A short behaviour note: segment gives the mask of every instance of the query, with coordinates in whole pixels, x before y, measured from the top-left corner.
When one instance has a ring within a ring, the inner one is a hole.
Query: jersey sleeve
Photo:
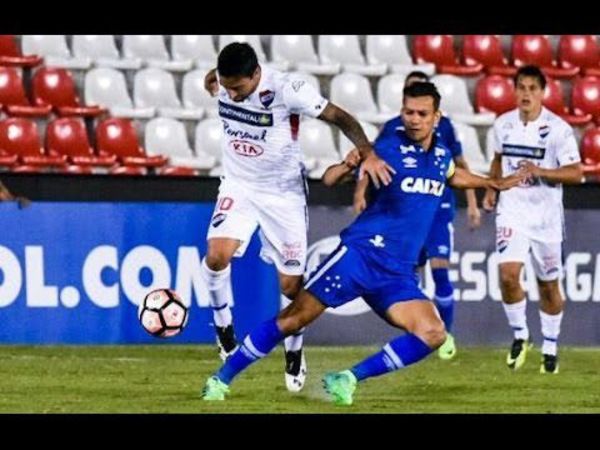
[[[568,165],[580,162],[581,160],[577,142],[574,135],[573,130],[570,126],[566,125],[557,135],[555,140],[557,160],[560,166]]]
[[[328,104],[328,100],[321,96],[315,88],[309,83],[304,80],[297,78],[290,78],[283,88],[283,101],[291,113],[305,115],[315,118],[320,115]]]
[[[494,153],[499,154],[503,153],[502,152],[502,147],[499,132],[500,134],[500,125],[499,121],[495,121],[493,125],[492,136],[489,145],[492,145]]]

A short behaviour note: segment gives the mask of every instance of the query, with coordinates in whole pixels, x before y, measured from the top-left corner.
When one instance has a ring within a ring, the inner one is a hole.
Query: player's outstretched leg
[[[336,405],[352,405],[354,392],[358,382],[406,367],[423,359],[437,348],[445,341],[446,337],[444,326],[431,302],[419,300],[394,303],[387,311],[388,319],[397,326],[406,329],[407,333],[394,339],[384,346],[382,350],[360,362],[348,370],[326,374],[323,380],[324,388]]]
[[[299,392],[304,386],[307,373],[307,366],[303,346],[303,336],[305,328],[302,329],[284,339],[285,359],[285,378],[286,388],[291,392]],[[282,307],[287,307],[293,301],[282,294]]]
[[[457,351],[454,338],[451,333],[454,316],[454,300],[453,293],[454,289],[450,280],[448,268],[444,267],[432,269],[432,274],[435,285],[435,303],[447,331],[447,339],[438,350],[438,356],[444,360],[449,360],[455,357]]]

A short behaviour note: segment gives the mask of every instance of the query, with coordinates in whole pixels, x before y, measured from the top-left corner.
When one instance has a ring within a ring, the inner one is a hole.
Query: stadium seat
[[[15,40],[15,35],[0,35],[0,66],[19,67],[35,67],[43,62],[43,58],[38,55],[23,55]]]
[[[580,115],[570,114],[568,106],[565,104],[562,86],[559,80],[547,78],[547,85],[544,94],[543,105],[550,110],[561,117],[571,125],[578,126],[586,125],[592,120],[592,116],[590,114],[584,115]]]
[[[186,72],[192,68],[192,60],[171,60],[164,39],[162,35],[124,35],[122,43],[123,53],[125,58],[133,59],[140,58],[147,66],[175,72]]]
[[[90,68],[92,61],[88,58],[73,57],[67,45],[66,39],[65,35],[23,35],[21,39],[22,50],[24,54],[34,54],[42,56],[46,66],[60,67],[77,70],[84,70]]]
[[[478,80],[475,89],[475,106],[477,112],[491,112],[497,115],[500,115],[512,109],[516,108],[516,101],[514,85],[512,79],[499,75],[489,75]]]
[[[492,74],[507,76],[513,76],[516,72],[517,68],[509,64],[508,59],[503,52],[499,35],[465,35],[463,38],[463,46],[462,53],[464,63],[468,66],[475,66],[482,63],[485,71]]]
[[[113,35],[73,35],[72,40],[72,48],[74,56],[83,59],[87,58],[92,60],[92,64],[98,67],[106,67],[123,70],[136,70],[142,67],[142,58],[122,58],[117,48]]]
[[[109,118],[100,122],[96,128],[96,145],[100,156],[107,156],[116,155],[119,160],[126,166],[153,167],[163,166],[167,162],[167,158],[163,156],[147,156],[145,150],[140,146],[135,126],[131,120],[120,118]]]
[[[487,126],[492,125],[496,114],[487,112],[475,113],[467,92],[467,86],[465,80],[454,75],[446,74],[441,74],[433,77],[432,81],[437,87],[441,95],[441,109],[454,120],[471,125],[480,126]]]
[[[389,74],[380,79],[377,86],[377,101],[381,114],[388,114],[390,118],[399,114],[402,106],[403,92],[405,79],[405,75],[397,74]]]
[[[324,172],[329,166],[340,162],[341,158],[336,147],[332,130],[330,125],[318,119],[310,119],[302,122],[299,132],[299,141],[300,147],[303,153],[304,163],[308,172],[309,178],[316,179],[321,178]]]
[[[600,77],[590,76],[575,79],[572,88],[571,105],[573,114],[583,116],[590,113],[596,122],[600,121]]]
[[[319,73],[320,67],[318,58],[314,48],[312,36],[308,35],[273,35],[271,39],[271,57],[273,62],[279,63],[288,66],[288,69],[296,69],[311,73]]]
[[[24,118],[9,118],[0,121],[0,155],[10,156],[11,155],[17,155],[20,162],[26,165],[35,166],[65,166],[67,163],[67,155],[48,156],[45,152],[39,134],[37,125],[34,121]]]
[[[70,163],[80,167],[91,166],[112,166],[116,163],[117,159],[116,155],[110,155],[100,156],[96,155],[93,148],[90,143],[85,125],[82,119],[73,117],[57,118],[49,123],[46,129],[45,147],[49,155],[54,156],[60,156],[65,155]],[[72,168],[68,170],[76,171],[78,169]]]
[[[413,56],[416,63],[420,64],[427,63],[431,63],[435,64],[437,73],[450,74],[464,76],[474,76],[480,74],[483,68],[483,64],[479,63],[475,63],[472,65],[462,65],[459,60],[454,48],[454,37],[451,35],[416,35],[413,39]]]
[[[490,167],[490,163],[485,157],[481,147],[476,129],[474,127],[458,122],[454,122],[453,124],[457,139],[461,142],[463,150],[463,155],[469,166],[474,171],[482,173],[487,173]]]
[[[158,169],[158,174],[164,176],[198,176],[198,170],[188,167],[172,166],[168,166],[163,168]]]
[[[574,67],[579,67],[583,75],[596,76],[600,76],[600,52],[596,35],[561,35],[559,40],[558,59],[560,67],[567,69]]]
[[[196,68],[211,69],[216,66],[217,54],[211,35],[171,35],[171,53],[173,60],[180,61],[191,60]]]
[[[190,108],[183,108],[181,102],[177,96],[174,78],[170,73],[162,69],[156,68],[147,68],[139,71],[135,74],[134,83],[134,103],[137,108],[156,108],[160,116],[188,120],[198,120],[202,118],[205,111],[201,108],[188,109]]]
[[[163,155],[169,157],[169,166],[206,170],[213,168],[216,162],[216,157],[205,153],[195,156],[188,142],[185,126],[180,122],[171,118],[156,118],[147,123],[145,129],[145,147],[148,155]]]
[[[92,106],[85,106],[81,104],[74,81],[70,72],[65,69],[59,68],[54,68],[42,67],[35,72],[32,80],[33,96],[33,101],[36,106],[45,106],[49,105],[53,107],[59,115],[64,116],[79,115],[77,116],[96,117],[108,111],[104,108],[100,107],[96,105]]]
[[[221,144],[221,140],[223,136],[223,125],[221,120],[216,118],[211,118],[200,121],[196,127],[195,134],[195,142],[194,146],[196,155],[201,155],[206,154],[214,157],[216,166],[209,172],[209,175],[214,176],[219,176],[223,174],[223,170],[220,164],[222,156]]]
[[[50,105],[42,106],[35,106],[31,105],[25,93],[22,79],[18,68],[14,67],[4,67],[0,66],[0,102],[5,112],[12,116],[39,117],[43,117],[49,115],[52,108]]]
[[[318,42],[319,56],[322,64],[338,65],[346,72],[352,72],[367,76],[380,76],[386,73],[387,67],[386,63],[372,64],[366,64],[365,58],[361,52],[359,40],[357,35],[319,35]]]
[[[514,35],[512,42],[512,60],[514,66],[519,67],[524,65],[531,64],[541,67],[545,74],[552,78],[570,78],[578,74],[580,67],[574,67],[566,68],[558,66],[553,56],[551,44],[548,36],[544,35]]]
[[[207,72],[207,69],[196,69],[185,74],[182,83],[182,99],[184,107],[191,110],[198,110],[202,109],[208,117],[218,117],[218,107],[217,98],[210,95],[204,88],[204,78]]]
[[[124,165],[126,166],[117,166],[109,170],[109,174],[113,175],[130,176],[145,176],[148,172],[145,167]],[[161,170],[160,168],[157,170]]]
[[[584,172],[597,174],[600,173],[600,128],[594,127],[586,130],[581,140],[581,156]]]
[[[387,64],[388,70],[394,73],[407,74],[412,71],[421,71],[430,76],[435,73],[435,64],[431,63],[414,64],[408,48],[405,35],[368,35],[366,38],[366,55],[368,63],[373,66],[383,64]]]
[[[355,147],[353,143],[340,131],[339,134],[339,153],[341,158],[345,158],[348,153]],[[362,128],[370,142],[374,142],[378,135],[379,131],[377,127],[371,123],[360,121]]]
[[[84,92],[86,105],[98,105],[109,108],[111,116],[144,119],[152,118],[155,114],[155,108],[151,107],[147,108],[134,108],[133,103],[127,89],[125,77],[121,72],[111,68],[98,68],[90,70],[86,75]]]
[[[383,123],[389,116],[389,114],[380,114],[374,100],[369,81],[362,75],[351,73],[344,73],[335,76],[331,81],[330,98],[332,102],[341,107],[362,120],[375,123]]]

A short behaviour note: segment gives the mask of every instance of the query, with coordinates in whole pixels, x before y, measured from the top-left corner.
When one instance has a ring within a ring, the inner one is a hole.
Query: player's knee
[[[286,297],[291,300],[293,300],[297,295],[300,290],[301,286],[302,286],[300,281],[294,282],[296,281],[288,281],[290,282],[282,283],[281,288],[281,293]]]
[[[520,273],[518,272],[506,270],[500,270],[500,280],[501,288],[506,291],[515,291],[520,289]]]
[[[214,271],[220,271],[224,269],[228,266],[230,262],[230,258],[224,253],[216,251],[208,253],[205,258],[207,267]]]
[[[414,333],[426,343],[430,348],[435,349],[441,346],[445,341],[447,336],[444,324],[440,319],[437,318],[422,322]]]
[[[295,333],[301,330],[305,325],[302,320],[299,314],[284,314],[280,315],[277,321],[277,324],[282,333],[287,336]]]
[[[552,303],[559,303],[563,300],[558,286],[558,282],[543,282],[538,284],[539,292],[540,296],[540,300]]]

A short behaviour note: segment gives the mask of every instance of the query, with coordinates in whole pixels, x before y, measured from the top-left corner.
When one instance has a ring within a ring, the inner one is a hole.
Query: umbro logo
[[[368,240],[376,247],[381,248],[385,247],[384,239],[383,236],[379,235],[375,235],[374,238]]]

